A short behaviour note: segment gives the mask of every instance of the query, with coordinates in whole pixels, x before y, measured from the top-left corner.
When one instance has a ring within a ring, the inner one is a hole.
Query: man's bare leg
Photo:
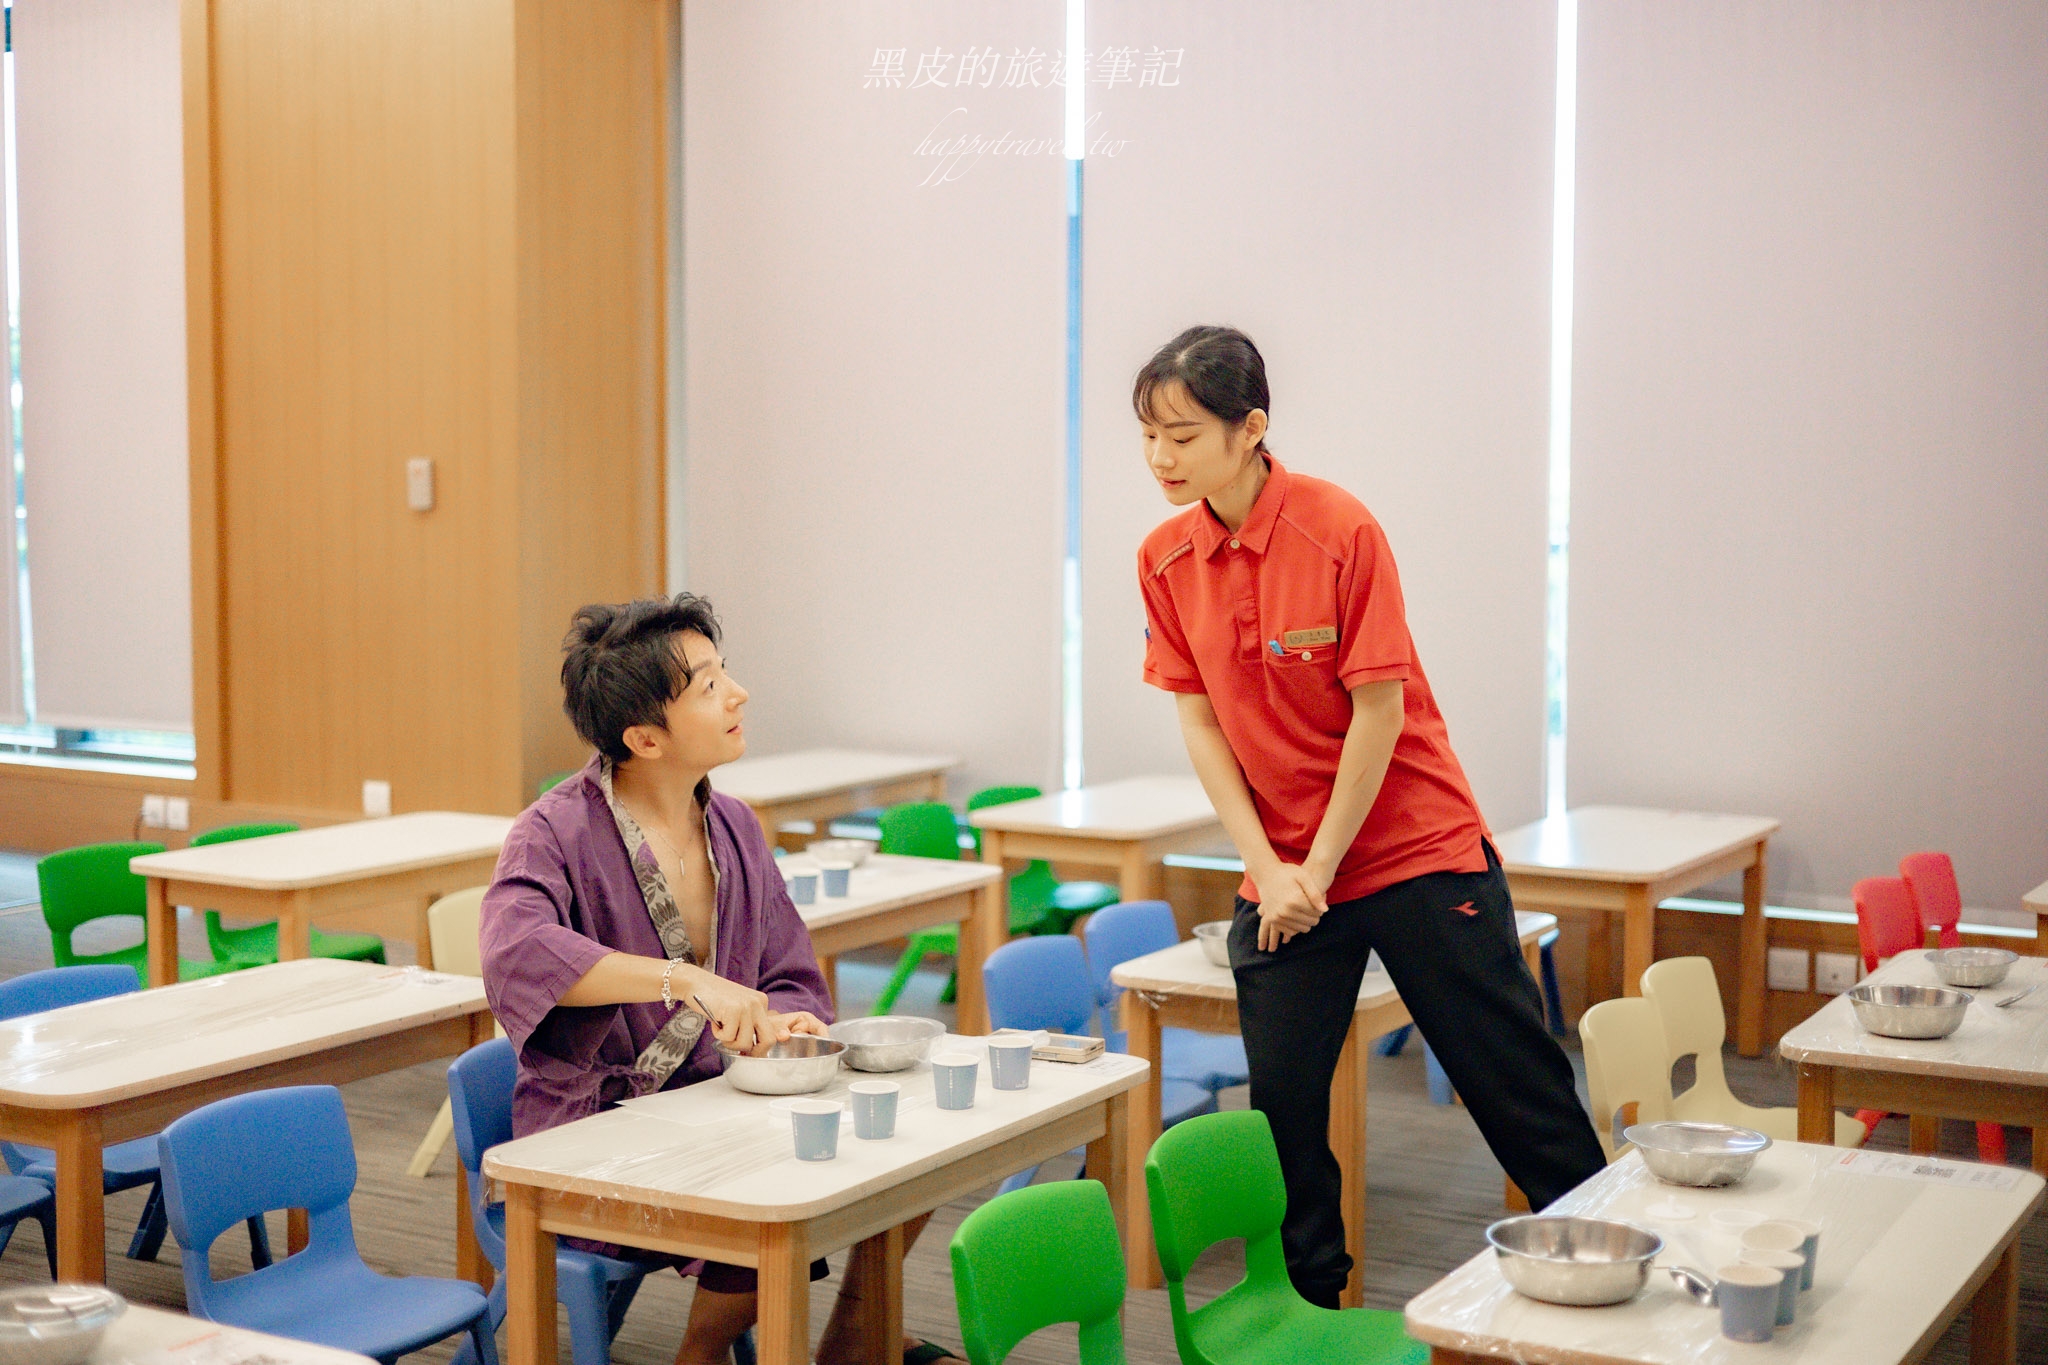
[[[856,1265],[850,1268],[841,1288],[816,1356],[819,1365],[868,1365],[857,1358],[859,1336],[857,1322],[861,1302],[874,1290]],[[904,1250],[906,1257],[931,1216],[924,1214],[906,1222],[904,1226]],[[915,1339],[906,1338],[902,1344],[905,1351],[918,1344]]]
[[[729,1365],[732,1344],[755,1323],[757,1311],[755,1292],[723,1293],[708,1290],[700,1283],[695,1287],[684,1337],[675,1358],[675,1365]]]

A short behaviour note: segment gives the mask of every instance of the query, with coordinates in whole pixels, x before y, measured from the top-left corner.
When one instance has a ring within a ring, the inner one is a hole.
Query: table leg
[[[903,1350],[902,1312],[904,1241],[904,1228],[899,1225],[856,1243],[851,1252],[845,1282],[862,1284],[866,1296],[861,1303],[857,1337],[858,1359],[883,1363],[898,1358]]]
[[[1141,1088],[1118,1093],[1104,1102],[1105,1132],[1086,1146],[1084,1170],[1087,1177],[1103,1183],[1125,1253],[1127,1272],[1132,1287],[1145,1287],[1143,1276],[1149,1275],[1153,1288],[1161,1282],[1150,1229],[1149,1204],[1143,1185],[1143,1161],[1130,1162],[1129,1153],[1136,1145],[1131,1134],[1143,1112],[1144,1094]],[[1156,1099],[1151,1102],[1152,1121],[1156,1132],[1158,1105]]]
[[[1627,889],[1623,924],[1624,942],[1622,996],[1635,997],[1642,995],[1641,978],[1654,959],[1654,915],[1656,907],[1650,896],[1648,886],[1632,886]]]
[[[986,1033],[990,1027],[982,976],[982,963],[1008,940],[1008,895],[1006,874],[975,893],[972,912],[959,928],[959,953],[956,961],[957,983],[957,1029],[961,1034],[976,1035]],[[982,862],[1002,867],[1004,841],[1000,831],[984,831]]]
[[[2017,1271],[2018,1244],[2016,1237],[1994,1263],[1991,1273],[1972,1299],[1970,1332],[1972,1365],[2011,1365],[2016,1361],[2018,1276]]]
[[[421,898],[416,905],[414,930],[416,963],[423,969],[432,970],[435,966],[433,957],[431,927],[429,915],[431,906],[446,893],[436,891]]]
[[[104,1193],[100,1115],[92,1111],[75,1111],[69,1115],[55,1143],[56,1188],[55,1193],[59,1281],[103,1284],[106,1279]]]
[[[1612,941],[1612,913],[1604,910],[1587,910],[1585,914],[1586,936],[1585,971],[1585,1004],[1586,1008],[1611,997],[1613,984]]]
[[[1757,1057],[1762,1053],[1765,1010],[1768,930],[1765,913],[1765,899],[1768,840],[1757,843],[1754,864],[1743,872],[1743,913],[1740,930],[1737,1003],[1737,1051],[1743,1057]]]
[[[291,1208],[286,1210],[287,1230],[287,1252],[292,1256],[307,1248],[310,1241],[310,1220],[308,1211],[302,1208]]]
[[[455,1168],[455,1197],[456,1273],[458,1278],[468,1280],[488,1290],[493,1286],[493,1271],[478,1245],[473,1228],[466,1169],[457,1161]]]
[[[179,979],[176,908],[168,903],[166,882],[159,878],[148,878],[146,887],[147,985],[152,986],[175,984]]]
[[[2031,1163],[2034,1171],[2048,1176],[2048,1128],[2036,1128],[2032,1130],[2031,1151]]]
[[[1127,1054],[1146,1060],[1148,1071],[1145,1083],[1128,1091],[1131,1107],[1123,1165],[1128,1183],[1129,1208],[1125,1246],[1128,1284],[1133,1288],[1157,1288],[1164,1282],[1154,1245],[1143,1173],[1145,1159],[1161,1130],[1161,1096],[1160,1073],[1163,1044],[1159,1013],[1135,991],[1125,990],[1121,998],[1122,1022],[1127,1032]]]
[[[1124,902],[1152,899],[1157,899],[1161,880],[1159,863],[1149,855],[1142,845],[1133,843],[1121,849],[1119,864],[1119,894]]]
[[[799,1225],[784,1223],[761,1224],[758,1276],[756,1351],[758,1365],[806,1365],[809,1359],[809,1259],[805,1230]]]
[[[1939,1150],[1941,1120],[1938,1115],[1909,1115],[1909,1151],[1914,1154],[1933,1154]]]
[[[1802,1142],[1832,1145],[1834,1138],[1834,1070],[1830,1066],[1802,1063],[1798,1069],[1797,1110],[1797,1137]]]
[[[282,898],[279,908],[277,935],[278,961],[305,959],[310,956],[311,890],[300,889],[288,893]],[[423,950],[425,946],[423,942],[419,947]]]
[[[827,988],[828,996],[834,1007],[836,1018],[838,1006],[837,975],[837,955],[820,955],[819,966]]]
[[[557,1365],[555,1258],[555,1237],[541,1229],[539,1221],[539,1192],[531,1187],[514,1184],[506,1186],[506,1246],[507,1313],[505,1320],[508,1365]]]
[[[1331,1091],[1329,1115],[1329,1141],[1340,1164],[1340,1192],[1347,1254],[1351,1257],[1351,1268],[1340,1298],[1340,1308],[1363,1307],[1363,1261],[1366,1190],[1366,1072],[1371,1048],[1358,1035],[1358,1022],[1355,1014],[1341,1049]]]

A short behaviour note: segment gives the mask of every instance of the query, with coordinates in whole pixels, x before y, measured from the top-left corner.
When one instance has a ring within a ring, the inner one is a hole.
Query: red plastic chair
[[[1857,920],[1858,935],[1865,972],[1875,971],[1882,960],[1904,951],[1925,946],[1925,932],[1907,884],[1901,877],[1865,878],[1855,884],[1852,893]]]
[[[1960,895],[1951,858],[1940,851],[1912,853],[1901,859],[1899,868],[1923,936],[1928,929],[1937,931],[1940,948],[1959,946]],[[1976,1129],[1980,1161],[2002,1165],[2006,1159],[2006,1140],[2002,1124],[1979,1122]]]

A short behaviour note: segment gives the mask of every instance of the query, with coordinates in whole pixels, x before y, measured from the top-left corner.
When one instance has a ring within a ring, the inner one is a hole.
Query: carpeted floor
[[[1372,1061],[1368,1107],[1369,1165],[1366,1285],[1370,1306],[1393,1309],[1483,1247],[1483,1228],[1500,1215],[1501,1172],[1462,1108],[1429,1104],[1419,1045],[1399,1057]],[[360,1167],[353,1212],[359,1246],[369,1264],[390,1274],[452,1274],[453,1148],[449,1147],[426,1179],[407,1178],[403,1169],[445,1094],[442,1064],[428,1064],[345,1087]],[[940,1209],[905,1266],[905,1318],[911,1333],[959,1347],[946,1247],[954,1229],[987,1192]],[[664,1365],[673,1357],[690,1291],[676,1276],[652,1278],[632,1309],[612,1355],[622,1365]],[[167,1245],[157,1264],[140,1264],[120,1256],[142,1205],[141,1191],[108,1199],[109,1280],[113,1287],[138,1302],[183,1308],[176,1244]],[[2022,1234],[2019,1360],[2048,1362],[2048,1215]],[[1134,1365],[1170,1365],[1176,1358],[1164,1291],[1132,1292],[1127,1309],[1127,1356]],[[0,911],[0,978],[51,964],[39,914]],[[1728,1055],[1731,1085],[1753,1104],[1790,1104],[1794,1085],[1790,1067],[1773,1059],[1751,1061]],[[846,1009],[857,1013],[878,993],[890,967],[890,954],[871,952],[840,959]],[[47,1274],[39,1230],[29,1223],[0,1257],[0,1284],[43,1282]],[[1203,1301],[1227,1288],[1242,1271],[1241,1251],[1223,1245],[1198,1267],[1191,1296]],[[1019,1365],[1050,1365],[1075,1359],[1074,1334],[1056,1329],[1026,1341],[1010,1358]],[[944,976],[934,971],[918,973],[898,1010],[951,1018],[951,1007],[936,1003]],[[1925,1358],[1940,1365],[1960,1365],[1969,1358],[1966,1315]],[[231,1234],[214,1249],[215,1274],[247,1268],[247,1242]],[[813,1287],[813,1331],[828,1317],[844,1257],[833,1257],[834,1276]],[[1974,1135],[1966,1124],[1945,1125],[1944,1152],[1973,1157]],[[1895,1118],[1880,1126],[1873,1147],[1904,1150],[1905,1122]],[[29,862],[17,855],[0,854],[0,899]],[[203,933],[186,923],[180,944],[187,957],[204,954]],[[2028,1161],[2027,1135],[2013,1129],[2009,1159],[2016,1165]],[[453,1350],[442,1345],[418,1357],[438,1364]],[[1225,1092],[1224,1107],[1243,1107],[1245,1091]],[[282,1246],[282,1217],[273,1217],[272,1239]],[[1049,1165],[1040,1179],[1065,1173]]]

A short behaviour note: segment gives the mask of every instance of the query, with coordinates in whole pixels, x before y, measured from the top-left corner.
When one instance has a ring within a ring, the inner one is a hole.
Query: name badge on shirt
[[[1336,643],[1338,639],[1338,630],[1333,626],[1285,632],[1280,643],[1288,650]]]

